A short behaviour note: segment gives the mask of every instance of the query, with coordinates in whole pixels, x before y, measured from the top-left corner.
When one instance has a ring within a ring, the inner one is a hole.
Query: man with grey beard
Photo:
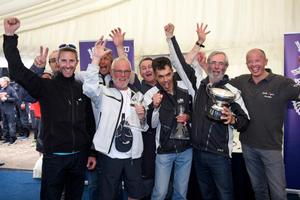
[[[208,200],[216,199],[229,200],[233,200],[233,190],[231,166],[231,158],[233,134],[233,127],[239,131],[244,130],[248,125],[249,121],[243,101],[238,90],[228,83],[229,79],[225,72],[229,64],[227,56],[224,52],[219,51],[215,51],[210,54],[207,60],[208,65],[206,70],[208,75],[204,80],[201,76],[196,77],[193,79],[187,77],[195,76],[195,72],[193,68],[186,63],[173,33],[174,29],[174,24],[169,24],[165,26],[165,31],[170,51],[171,60],[179,75],[188,88],[189,93],[193,96],[192,130],[191,137],[191,142],[194,149],[194,162],[199,185],[203,199]],[[214,101],[209,92],[210,88],[224,89],[229,90],[235,94],[234,102],[230,103],[229,107],[223,106],[221,120],[216,120],[207,116]],[[197,53],[202,47],[208,33],[205,26],[197,24],[197,29],[198,39],[194,47]],[[196,78],[201,80],[199,88],[196,85]]]

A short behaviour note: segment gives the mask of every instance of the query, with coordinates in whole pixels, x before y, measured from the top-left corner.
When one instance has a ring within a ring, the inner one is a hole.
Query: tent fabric
[[[7,16],[18,16],[21,20],[21,27],[19,31],[19,46],[22,56],[27,62],[31,62],[39,51],[39,46],[43,45],[48,47],[52,50],[62,43],[72,43],[76,45],[83,40],[96,40],[102,35],[109,39],[110,30],[116,27],[121,27],[126,33],[126,38],[135,40],[135,57],[137,61],[143,56],[148,55],[169,54],[163,28],[169,21],[175,25],[175,34],[183,52],[188,52],[197,40],[196,27],[197,22],[207,23],[211,32],[207,37],[204,50],[208,53],[214,50],[222,50],[228,54],[230,66],[227,71],[231,77],[248,72],[245,62],[245,55],[248,50],[255,47],[264,49],[269,59],[269,66],[276,73],[283,74],[283,34],[287,32],[295,32],[300,31],[300,1],[296,0],[228,0],[224,1],[214,0],[115,0],[27,0],[28,4],[22,3],[14,8],[21,1],[13,0],[0,0],[1,7],[0,16],[0,30],[3,34],[3,19]],[[0,48],[0,57],[3,57],[3,50]]]

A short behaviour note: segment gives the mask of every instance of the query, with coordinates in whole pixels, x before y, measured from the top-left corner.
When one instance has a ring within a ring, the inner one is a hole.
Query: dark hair
[[[162,70],[166,68],[166,66],[170,66],[168,67],[172,68],[171,61],[166,57],[157,57],[159,58],[155,58],[152,63],[152,66],[154,71],[158,70]]]
[[[151,61],[152,61],[154,60],[150,57],[145,57],[141,60],[140,61],[138,65],[140,68],[141,63],[148,60]]]

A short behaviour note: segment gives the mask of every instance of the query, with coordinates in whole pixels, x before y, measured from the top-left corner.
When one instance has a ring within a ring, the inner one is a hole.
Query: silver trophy
[[[173,139],[188,140],[190,139],[188,130],[186,125],[182,123],[179,123],[177,122],[176,130],[173,132],[171,132],[170,138]],[[185,113],[184,100],[182,99],[178,99],[178,104],[176,112],[176,115],[181,115]]]
[[[143,94],[140,92],[136,92],[131,98],[130,106],[134,109],[131,109],[131,113],[126,119],[124,125],[126,127],[133,128],[138,130],[143,131],[142,124],[141,124],[137,114],[135,111],[134,106],[137,105],[142,105],[143,99]]]
[[[222,112],[223,110],[223,106],[225,106],[229,107],[230,103],[233,102],[235,98],[235,94],[230,91],[226,89],[218,88],[207,87],[207,91],[209,96],[213,99],[214,105],[212,105],[208,112],[208,116],[212,119],[219,121],[221,121]]]

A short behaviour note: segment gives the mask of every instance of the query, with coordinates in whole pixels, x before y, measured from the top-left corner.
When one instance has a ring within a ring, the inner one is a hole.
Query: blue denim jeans
[[[151,200],[164,200],[167,194],[169,181],[173,165],[174,165],[174,170],[173,189],[172,200],[186,199],[189,178],[192,162],[192,149],[190,148],[180,153],[158,154],[156,155],[155,168],[155,181]]]
[[[3,113],[2,111],[3,128],[3,134],[6,141],[13,140],[17,139],[16,138],[16,123],[15,112],[7,113]]]
[[[249,174],[253,190],[254,190],[256,200],[270,200],[270,195],[272,200],[287,200],[287,195],[285,189],[286,185],[284,167],[282,152],[279,150],[265,150],[254,148],[244,144],[242,144],[243,155],[248,173]]]
[[[213,153],[198,150],[194,148],[194,161],[197,178],[202,197],[205,200],[213,200],[217,199],[222,200],[231,200],[234,198],[233,191],[232,170],[231,167],[231,158],[227,157]]]
[[[62,192],[65,187],[65,199],[80,200],[82,199],[82,194],[83,194],[85,174],[86,170],[87,156],[87,152],[80,152],[75,154],[69,155],[64,155],[44,154],[43,157],[41,187],[40,200],[61,200]]]
[[[87,199],[92,200],[98,200],[99,198],[99,177],[98,166],[95,166],[97,167],[93,170],[87,170],[88,186],[89,198]]]
[[[28,137],[30,132],[30,127],[28,113],[29,115],[29,107],[28,103],[26,103],[26,107],[23,111],[19,106],[18,109],[19,115],[16,116],[20,118],[17,119],[17,125],[19,129],[20,133],[24,134],[22,135]]]

